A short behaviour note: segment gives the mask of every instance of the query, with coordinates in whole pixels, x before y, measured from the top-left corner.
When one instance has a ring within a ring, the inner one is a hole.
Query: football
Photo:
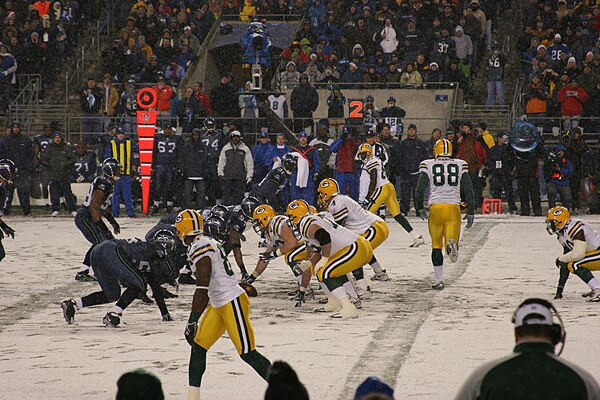
[[[258,293],[255,287],[249,283],[241,282],[238,284],[245,290],[249,297],[257,297],[258,295]]]

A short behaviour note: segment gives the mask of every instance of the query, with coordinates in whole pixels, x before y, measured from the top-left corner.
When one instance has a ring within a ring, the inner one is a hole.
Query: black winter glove
[[[190,346],[193,346],[194,342],[194,338],[196,334],[198,327],[198,322],[188,322],[186,328],[184,332],[184,335],[186,339]]]
[[[0,227],[4,233],[5,234],[10,237],[14,239],[15,235],[15,230],[9,227],[6,223],[2,222],[0,225]],[[0,239],[3,239],[3,234],[2,236]]]

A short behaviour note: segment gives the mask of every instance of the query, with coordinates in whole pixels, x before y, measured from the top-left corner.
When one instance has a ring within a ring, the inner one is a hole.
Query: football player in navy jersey
[[[12,173],[9,165],[7,164],[0,163],[0,204],[4,204],[6,198],[7,192],[7,188],[12,181]],[[5,256],[5,251],[3,246],[2,241],[5,235],[9,236],[14,239],[15,231],[11,228],[4,222],[0,218],[0,262]]]
[[[112,215],[112,201],[114,182],[120,177],[121,165],[115,158],[108,158],[102,164],[101,170],[102,175],[95,178],[92,182],[82,206],[78,211],[75,217],[75,224],[85,237],[92,245],[86,254],[81,267],[75,278],[77,281],[94,281],[95,279],[89,274],[90,262],[90,255],[93,247],[106,240],[114,239],[113,235],[108,229],[102,218],[104,215],[112,226],[115,234],[119,234],[120,230],[120,226]]]
[[[147,285],[151,287],[155,299],[162,316],[162,321],[172,321],[163,297],[163,291],[160,285],[164,283],[175,284],[176,272],[169,262],[167,256],[175,247],[175,236],[171,230],[161,230],[156,233],[151,241],[146,241],[138,238],[109,240],[95,246],[91,254],[92,267],[102,290],[90,294],[80,298],[72,298],[61,303],[64,318],[69,324],[73,323],[76,310],[86,307],[103,304],[115,301],[117,302],[102,320],[105,325],[115,327],[119,325],[123,311],[137,298],[145,294]],[[125,286],[126,290],[121,293],[121,286]]]
[[[74,152],[75,154],[75,167],[73,180],[78,183],[85,182],[90,182],[93,180],[96,173],[97,163],[97,159],[96,155],[92,150],[88,150],[87,143],[83,142],[78,143]]]
[[[158,213],[161,203],[161,199],[165,203],[167,212],[171,214],[174,204],[173,197],[177,160],[178,162],[178,154],[183,144],[181,136],[175,135],[175,128],[168,122],[163,128],[163,133],[155,136],[154,143],[153,157],[154,187],[154,202],[152,212],[154,214]]]
[[[42,193],[46,206],[50,207],[49,196],[49,184],[48,175],[45,167],[40,165],[40,155],[49,145],[52,141],[53,137],[51,125],[47,124],[44,125],[42,133],[35,136],[34,139],[34,164],[37,169],[36,172],[42,188]]]
[[[297,165],[297,158],[289,153],[282,157],[280,166],[271,170],[260,182],[254,185],[249,195],[259,200],[259,204],[269,204],[275,208],[277,202],[278,194],[288,185],[289,181],[290,175],[296,171]]]
[[[216,128],[216,121],[212,118],[206,118],[204,121],[204,128],[201,137],[202,143],[207,147],[208,163],[211,167],[206,172],[206,192],[209,199],[209,204],[215,204],[217,199],[222,198],[222,192],[220,188],[220,183],[217,174],[217,166],[220,153],[221,150],[227,142],[227,140],[222,130]]]

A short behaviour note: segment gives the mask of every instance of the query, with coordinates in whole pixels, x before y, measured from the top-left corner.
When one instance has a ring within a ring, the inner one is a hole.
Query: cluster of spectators
[[[492,40],[492,23],[497,19],[500,8],[506,5],[496,1],[477,0],[457,1],[433,1],[429,0],[403,2],[363,0],[359,2],[333,0],[325,1],[317,0],[309,4],[305,2],[300,11],[308,18],[290,46],[281,53],[282,60],[281,86],[290,88],[298,85],[300,75],[306,75],[311,84],[329,84],[340,82],[349,87],[384,87],[399,83],[416,85],[425,82],[458,82],[463,89],[467,89],[486,48],[491,50]]]
[[[529,120],[547,132],[552,132],[557,136],[562,132],[580,126],[587,132],[600,132],[598,121],[590,118],[600,117],[600,8],[595,3],[560,0],[556,1],[541,0],[528,4],[524,15],[524,30],[518,42],[518,48],[521,53],[524,78],[524,96],[525,112]]]
[[[69,56],[77,43],[81,26],[84,22],[98,13],[100,8],[98,5],[92,7],[88,4],[81,5],[74,1],[60,1],[38,0],[36,1],[5,1],[0,7],[0,21],[2,21],[2,31],[0,39],[0,111],[4,112],[17,88],[17,74],[33,74],[40,75],[44,87],[48,87],[60,71],[64,58]],[[43,97],[43,91],[40,87],[39,97]]]

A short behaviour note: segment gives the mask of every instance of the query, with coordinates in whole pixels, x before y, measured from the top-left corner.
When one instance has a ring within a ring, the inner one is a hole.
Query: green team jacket
[[[540,400],[544,399],[563,400],[600,400],[600,388],[593,376],[581,368],[556,356],[553,345],[547,342],[533,341],[519,343],[515,348],[512,355],[484,364],[473,372],[462,386],[455,399],[460,400],[480,399],[493,400]]]

